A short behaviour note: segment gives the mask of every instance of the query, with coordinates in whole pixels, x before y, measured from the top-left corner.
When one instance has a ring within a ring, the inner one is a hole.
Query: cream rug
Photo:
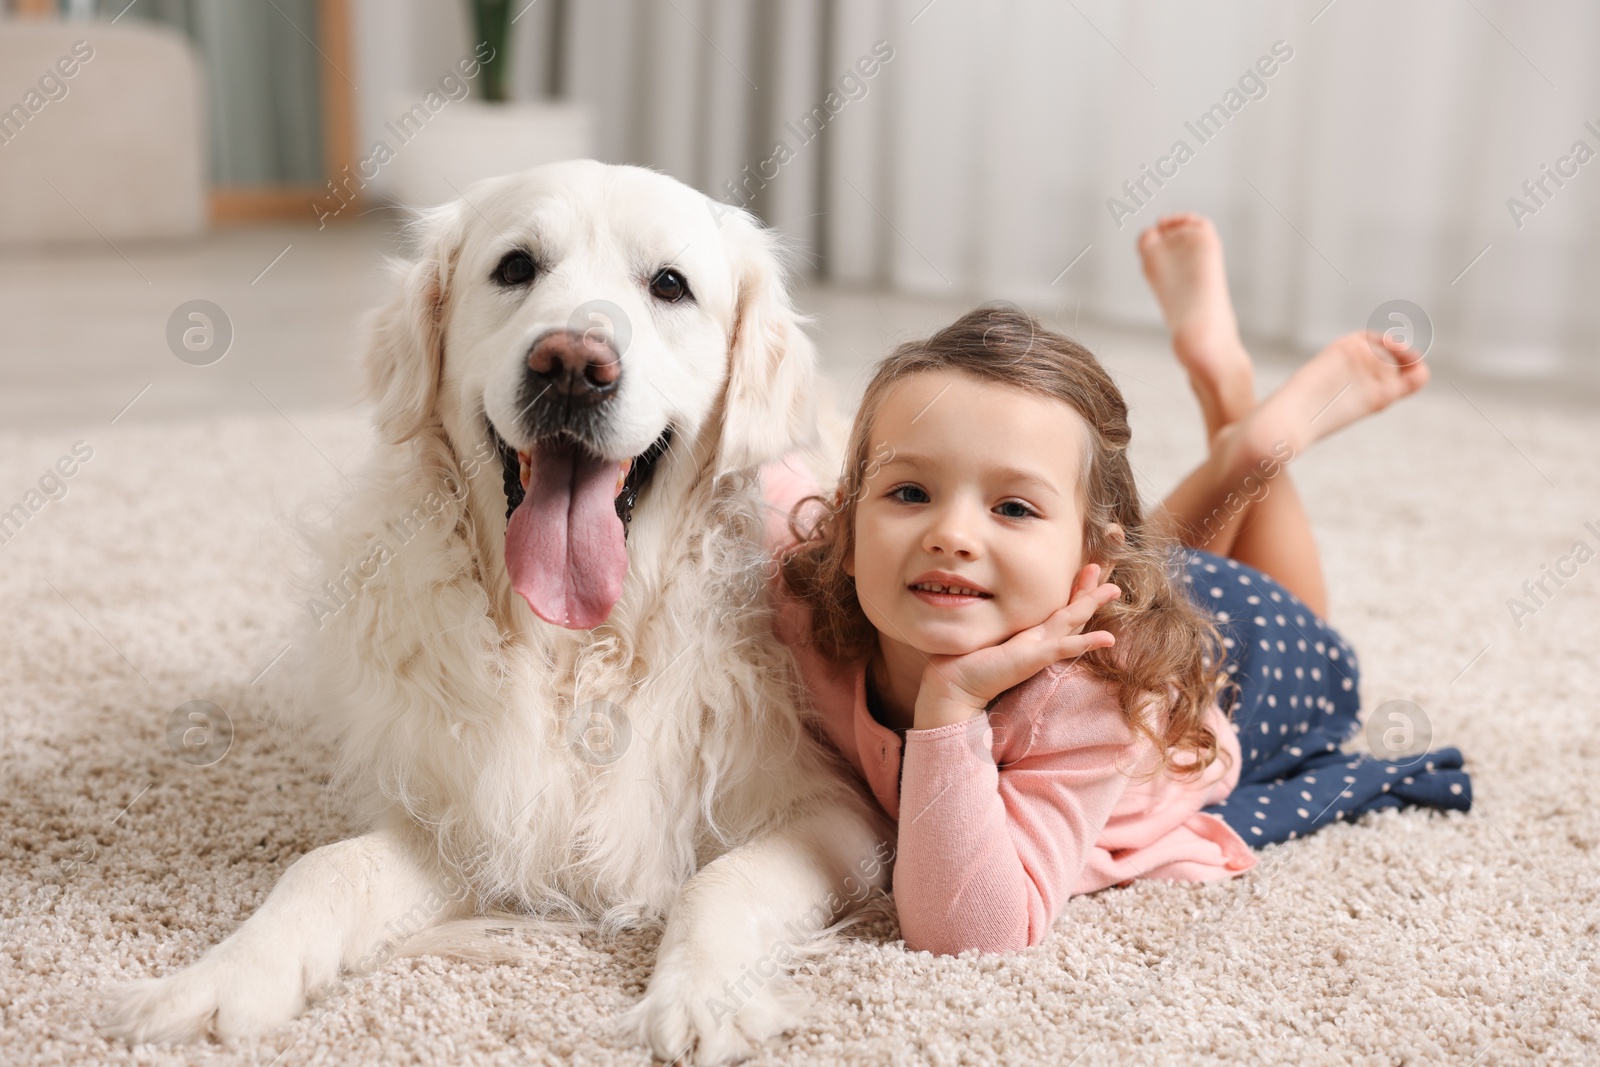
[[[1072,900],[1048,943],[1019,955],[948,959],[904,951],[892,919],[880,919],[797,978],[817,1004],[809,1024],[765,1052],[768,1063],[1359,1063],[1591,1063],[1599,1060],[1600,819],[1590,793],[1600,772],[1600,561],[1588,561],[1517,621],[1506,604],[1581,540],[1600,550],[1600,422],[1592,411],[1519,406],[1478,385],[1461,392],[1439,377],[1420,398],[1309,453],[1294,469],[1321,536],[1339,623],[1362,655],[1364,706],[1403,697],[1427,709],[1435,744],[1459,745],[1475,782],[1471,813],[1383,812],[1268,851],[1249,877],[1203,886],[1145,882]],[[365,448],[359,414],[289,414],[169,425],[123,422],[0,437],[0,510],[18,502],[80,440],[94,453],[0,550],[3,773],[0,789],[0,1063],[270,1064],[648,1063],[644,1050],[608,1044],[595,1024],[642,993],[657,935],[542,937],[519,966],[409,959],[352,980],[285,1028],[254,1041],[123,1050],[98,1038],[86,1017],[99,986],[181,968],[247,917],[295,857],[358,830],[322,800],[322,753],[300,763],[261,728],[261,712],[286,699],[294,680],[289,626],[300,607],[284,577],[294,561],[283,518],[338,488]],[[1154,355],[1110,358],[1137,412],[1137,463],[1154,491],[1196,457],[1197,421],[1173,366]],[[217,704],[233,727],[231,748],[211,766],[189,765],[173,746],[175,709],[196,699]]]

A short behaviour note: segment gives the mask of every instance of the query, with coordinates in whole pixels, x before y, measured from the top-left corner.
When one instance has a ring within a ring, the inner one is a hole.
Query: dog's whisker
[[[547,393],[554,383],[553,382],[546,385],[544,389],[527,404],[524,408],[519,411],[515,417],[515,421],[520,422],[521,419],[532,406]]]

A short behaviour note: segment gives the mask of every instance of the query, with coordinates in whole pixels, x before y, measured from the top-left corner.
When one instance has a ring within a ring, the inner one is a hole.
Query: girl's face
[[[1077,412],[1062,402],[952,371],[927,371],[894,384],[879,410],[870,438],[875,453],[891,456],[864,483],[855,516],[855,550],[845,569],[855,579],[859,602],[883,641],[912,646],[926,654],[963,654],[998,643],[1042,621],[1069,602],[1073,581],[1083,564],[1083,518],[1077,479],[1084,462],[1085,428]],[[979,594],[950,594],[916,589],[923,582],[962,586]]]

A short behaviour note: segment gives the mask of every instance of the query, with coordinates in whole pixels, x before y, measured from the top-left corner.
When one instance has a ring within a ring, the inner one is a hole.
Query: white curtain
[[[1403,5],[1366,0],[1317,0],[1295,4],[1018,0],[572,0],[562,20],[527,21],[528,55],[560,50],[563,93],[597,106],[602,158],[654,165],[723,200],[743,199],[803,245],[818,276],[835,283],[1041,304],[1130,323],[1159,321],[1138,269],[1134,237],[1160,213],[1192,209],[1215,217],[1226,244],[1231,285],[1247,335],[1309,348],[1366,323],[1377,307],[1397,298],[1418,304],[1432,321],[1434,365],[1502,375],[1600,380],[1600,64],[1600,5],[1581,1],[1431,0]],[[764,187],[732,197],[724,183],[773,169],[777,141],[791,152]],[[880,41],[893,55],[868,78],[858,66]],[[536,41],[548,25],[564,25],[561,41]],[[802,144],[807,114],[823,132]],[[1114,219],[1113,196],[1133,214]],[[1144,166],[1169,173],[1158,187]],[[1171,158],[1180,139],[1193,155]],[[1143,180],[1137,201],[1123,187]],[[1191,130],[1216,105],[1210,124]]]
[[[325,178],[320,91],[321,63],[314,40],[318,30],[316,0],[274,0],[273,4],[242,4],[228,0],[143,0],[132,6],[125,0],[103,0],[97,12],[104,19],[127,17],[171,25],[187,33],[205,61],[211,181],[216,185],[265,186],[277,184],[320,185]],[[62,9],[86,15],[94,14],[94,0],[81,0]]]

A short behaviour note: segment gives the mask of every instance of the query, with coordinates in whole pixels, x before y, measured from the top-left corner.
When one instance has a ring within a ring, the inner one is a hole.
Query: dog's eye
[[[655,297],[666,302],[675,303],[692,297],[687,280],[678,270],[666,268],[658,272],[651,280],[650,291]]]
[[[528,284],[533,278],[537,269],[533,259],[525,250],[515,250],[503,257],[494,273],[494,279],[502,285],[509,287],[515,287]]]

